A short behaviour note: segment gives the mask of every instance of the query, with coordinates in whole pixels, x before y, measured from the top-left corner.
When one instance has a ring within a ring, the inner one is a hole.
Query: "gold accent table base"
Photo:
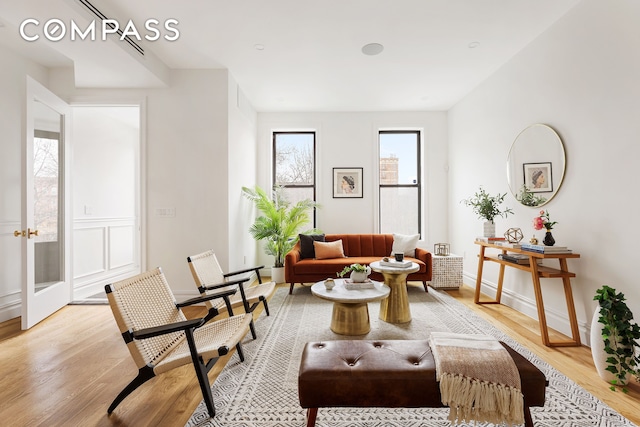
[[[419,270],[419,264],[413,263],[407,268],[390,267],[382,265],[377,261],[370,264],[371,269],[382,274],[384,278],[384,282],[390,289],[389,296],[381,301],[380,307],[379,318],[385,322],[398,324],[410,322],[412,318],[410,308],[408,297],[406,279],[408,275]]]
[[[367,334],[370,330],[370,319],[367,302],[382,300],[388,296],[390,292],[390,288],[380,282],[372,281],[371,286],[367,286],[361,289],[347,289],[345,286],[345,279],[334,279],[335,285],[331,290],[325,288],[324,281],[316,282],[311,288],[312,295],[333,302],[333,308],[330,328],[334,333],[342,335],[362,335]]]
[[[367,303],[346,303],[334,302],[330,329],[337,334],[344,335],[362,335],[367,334],[370,330],[370,318]]]

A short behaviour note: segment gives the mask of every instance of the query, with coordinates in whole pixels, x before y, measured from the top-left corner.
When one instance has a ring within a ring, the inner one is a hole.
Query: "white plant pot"
[[[283,267],[272,267],[271,270],[271,280],[276,283],[278,284],[282,283],[285,283],[285,268]]]
[[[483,236],[486,237],[495,237],[495,223],[492,221],[485,221],[483,225]]]
[[[371,272],[370,267],[367,266],[365,272],[360,272],[352,271],[350,274],[350,278],[353,282],[358,283],[365,282],[367,278],[370,273]]]

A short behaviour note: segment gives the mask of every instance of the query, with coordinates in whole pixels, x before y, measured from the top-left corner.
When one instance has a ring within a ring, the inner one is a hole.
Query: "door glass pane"
[[[34,256],[34,272],[36,292],[62,280],[62,241],[60,208],[62,198],[60,161],[61,157],[61,136],[60,115],[43,104],[38,104],[34,136],[33,157],[33,181],[34,185],[33,210],[34,215],[33,228],[39,232],[37,236],[33,235],[35,247]]]

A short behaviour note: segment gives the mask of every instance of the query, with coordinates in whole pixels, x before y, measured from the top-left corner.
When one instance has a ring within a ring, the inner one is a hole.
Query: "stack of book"
[[[521,250],[546,254],[553,253],[570,253],[573,251],[565,246],[551,246],[528,244],[521,244]]]
[[[356,290],[371,289],[375,287],[374,282],[369,279],[367,279],[363,282],[354,282],[350,279],[345,279],[344,284],[345,289],[350,290]]]
[[[507,241],[503,240],[504,241],[496,241],[492,242],[492,244],[503,247],[508,248],[519,249],[521,248],[521,244],[519,243],[511,243]]]
[[[395,259],[389,258],[387,262],[384,259],[380,261],[380,265],[383,266],[401,268],[407,268],[411,266],[412,265],[412,261],[405,260],[403,261],[396,261]]]
[[[476,237],[476,241],[481,242],[494,244],[497,242],[504,242],[507,240],[503,237],[490,237],[478,236],[480,237]]]
[[[498,257],[500,259],[518,264],[525,265],[530,265],[529,256],[525,254],[508,253],[506,254],[499,254]]]

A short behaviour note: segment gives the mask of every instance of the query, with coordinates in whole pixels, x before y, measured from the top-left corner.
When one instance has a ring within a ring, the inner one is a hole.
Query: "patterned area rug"
[[[190,427],[297,427],[305,425],[305,411],[299,405],[297,393],[297,378],[301,354],[306,341],[359,339],[335,334],[329,328],[333,304],[312,296],[309,287],[296,287],[293,295],[288,295],[288,289],[279,288],[269,303],[271,316],[261,315],[256,324],[258,339],[254,341],[248,333],[243,345],[246,361],[241,364],[235,354],[212,386],[217,413],[213,420],[209,418],[202,401],[186,425]],[[531,408],[535,427],[584,426],[635,426],[633,424],[509,337],[481,318],[446,293],[430,289],[428,294],[420,287],[409,287],[409,296],[413,320],[409,323],[399,325],[389,324],[378,319],[379,303],[370,303],[371,331],[360,339],[426,339],[432,331],[445,331],[489,334],[505,342],[533,362],[546,376],[550,383],[547,389],[546,404],[543,408]],[[348,408],[319,409],[316,427],[449,427],[448,409]]]

